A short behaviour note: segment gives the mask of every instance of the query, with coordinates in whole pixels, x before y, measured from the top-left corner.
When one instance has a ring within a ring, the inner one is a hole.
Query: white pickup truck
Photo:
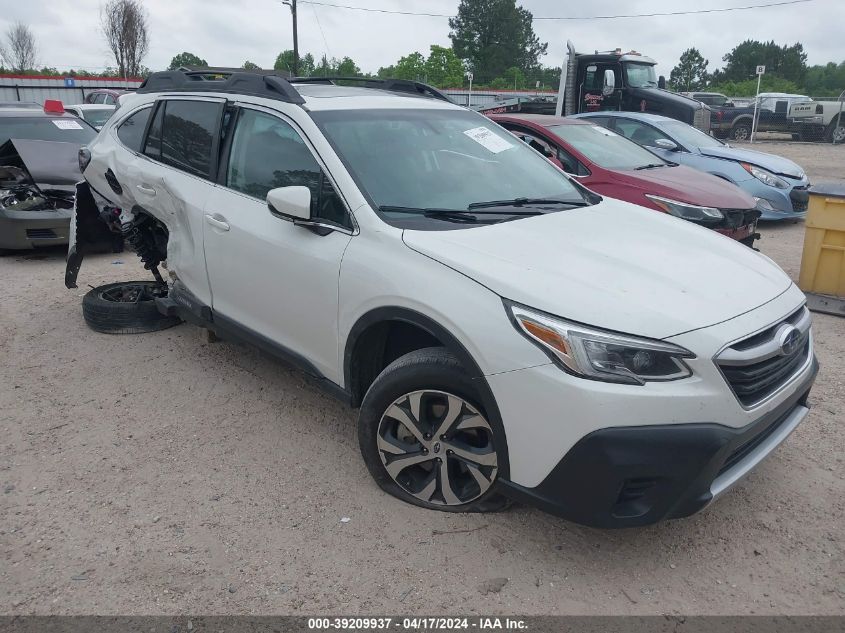
[[[823,139],[828,142],[839,143],[845,142],[845,91],[836,99],[802,102],[791,105],[789,115],[794,121],[801,123],[801,140],[816,140]]]

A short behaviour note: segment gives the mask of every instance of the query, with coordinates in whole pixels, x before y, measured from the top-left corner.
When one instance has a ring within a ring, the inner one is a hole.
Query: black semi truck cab
[[[562,74],[556,115],[564,115],[596,111],[639,111],[662,115],[682,121],[706,132],[710,131],[710,108],[698,101],[664,89],[665,79],[657,77],[655,71],[656,61],[633,51],[625,53],[619,50],[589,54],[576,53],[572,41],[567,41],[568,53]]]

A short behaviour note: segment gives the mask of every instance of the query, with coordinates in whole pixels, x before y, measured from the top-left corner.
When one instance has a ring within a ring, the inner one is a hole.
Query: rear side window
[[[122,144],[132,151],[140,152],[142,146],[143,136],[150,116],[152,112],[152,107],[148,107],[134,113],[118,126],[117,133],[118,137]]]
[[[195,101],[168,100],[160,103],[150,128],[144,150],[145,154],[168,165],[194,175],[206,178],[210,177],[215,151],[222,104],[213,102]]]

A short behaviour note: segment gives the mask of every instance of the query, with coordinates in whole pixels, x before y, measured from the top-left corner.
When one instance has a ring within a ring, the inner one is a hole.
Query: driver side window
[[[344,204],[309,148],[294,128],[278,117],[254,110],[242,109],[236,124],[226,172],[225,186],[264,201],[270,189],[289,186],[306,186],[311,192],[311,216],[351,229],[352,223]]]
[[[665,134],[651,126],[631,119],[617,118],[615,121],[615,130],[616,132],[641,146],[650,147],[655,147],[657,139],[665,138]]]

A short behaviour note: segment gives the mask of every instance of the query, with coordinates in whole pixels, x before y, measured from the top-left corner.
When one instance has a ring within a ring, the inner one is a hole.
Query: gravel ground
[[[208,344],[187,324],[155,334],[124,336],[97,335],[84,325],[79,302],[83,291],[64,289],[61,250],[0,258],[0,430],[0,614],[313,614],[328,613],[560,614],[845,614],[843,434],[845,391],[845,320],[815,315],[816,349],[823,368],[811,397],[812,413],[789,440],[730,494],[696,516],[643,529],[604,531],[585,528],[519,505],[497,515],[455,515],[424,511],[390,498],[376,488],[358,454],[354,413],[309,385],[301,375],[252,350],[223,342]],[[818,181],[845,177],[845,147],[762,143],[755,147],[794,158]],[[797,278],[804,230],[801,224],[762,227],[761,249]],[[92,256],[83,266],[80,282],[93,285],[145,276],[133,254]]]

